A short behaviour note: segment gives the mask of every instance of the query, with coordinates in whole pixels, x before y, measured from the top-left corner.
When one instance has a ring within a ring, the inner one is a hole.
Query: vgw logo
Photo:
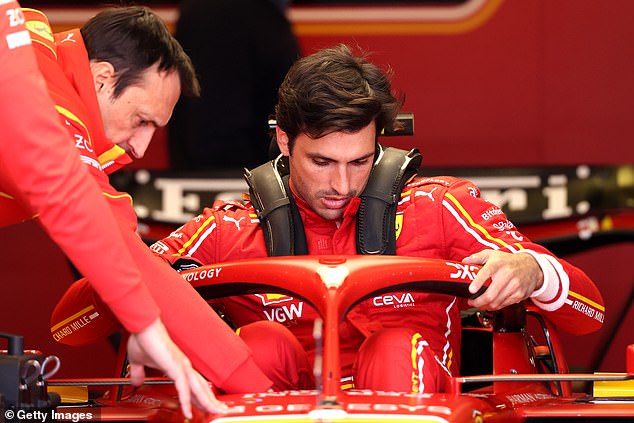
[[[268,310],[263,310],[268,320],[272,321],[276,321],[280,323],[284,323],[288,321],[294,320],[302,317],[303,306],[303,302],[300,302],[296,304],[285,305],[281,307],[275,308]]]
[[[263,309],[264,313],[269,321],[275,321],[281,323],[301,318],[303,313],[303,302],[301,301],[297,303],[291,303],[294,299],[292,297],[280,294],[255,294],[262,302],[263,306],[269,306],[275,304],[289,303],[291,304],[285,304],[275,308]]]

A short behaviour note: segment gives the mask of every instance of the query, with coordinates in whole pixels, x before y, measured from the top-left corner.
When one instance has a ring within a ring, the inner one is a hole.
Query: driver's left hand
[[[538,262],[529,254],[515,254],[492,250],[484,250],[465,258],[462,262],[468,264],[483,265],[468,288],[471,293],[477,293],[488,278],[492,279],[485,293],[474,299],[468,301],[469,306],[487,310],[498,310],[507,306],[518,303],[527,298],[543,284],[544,276]]]

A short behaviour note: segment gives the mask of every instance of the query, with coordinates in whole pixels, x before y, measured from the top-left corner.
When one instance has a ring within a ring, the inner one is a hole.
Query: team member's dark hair
[[[191,61],[178,42],[172,36],[162,20],[148,8],[137,6],[113,8],[106,9],[93,17],[80,30],[85,43],[90,60],[107,61],[113,65],[117,78],[113,95],[116,99],[128,87],[139,82],[142,72],[158,62],[159,71],[177,71],[180,77],[181,93],[186,96],[194,97],[200,95],[200,87]]]
[[[403,102],[403,97],[397,98],[392,91],[389,79],[390,71],[384,71],[375,65],[368,62],[365,55],[355,56],[347,45],[338,45],[300,59],[290,68],[278,92],[278,102],[275,109],[277,124],[288,135],[291,151],[295,138],[302,132],[313,138],[318,138],[334,132],[355,133],[375,120],[378,135],[385,128],[394,128],[396,116]]]

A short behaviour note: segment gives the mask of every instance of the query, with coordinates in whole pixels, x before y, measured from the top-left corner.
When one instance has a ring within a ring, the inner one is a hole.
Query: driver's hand
[[[488,278],[492,279],[485,293],[474,299],[468,301],[469,306],[487,310],[497,310],[521,302],[542,286],[544,278],[543,272],[535,259],[529,254],[515,254],[492,250],[484,250],[465,258],[462,262],[466,264],[483,265],[470,285],[469,290],[472,294],[478,292]]]
[[[163,371],[169,378],[173,380],[177,391],[183,414],[188,419],[192,418],[191,402],[206,412],[223,413],[227,411],[227,405],[217,400],[206,381],[197,371],[193,369],[189,360],[177,346],[173,343],[160,319],[157,319],[144,330],[130,336],[127,346],[130,365],[130,375],[132,384],[136,386],[141,385],[145,376],[144,366],[152,367]]]

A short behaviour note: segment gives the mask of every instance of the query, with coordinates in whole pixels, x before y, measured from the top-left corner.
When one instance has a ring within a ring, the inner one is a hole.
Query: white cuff
[[[544,255],[528,249],[518,250],[518,253],[528,253],[536,260],[543,274],[543,283],[541,287],[530,295],[531,298],[540,302],[548,302],[553,300],[559,291],[559,283],[560,279],[556,270],[550,262]]]

